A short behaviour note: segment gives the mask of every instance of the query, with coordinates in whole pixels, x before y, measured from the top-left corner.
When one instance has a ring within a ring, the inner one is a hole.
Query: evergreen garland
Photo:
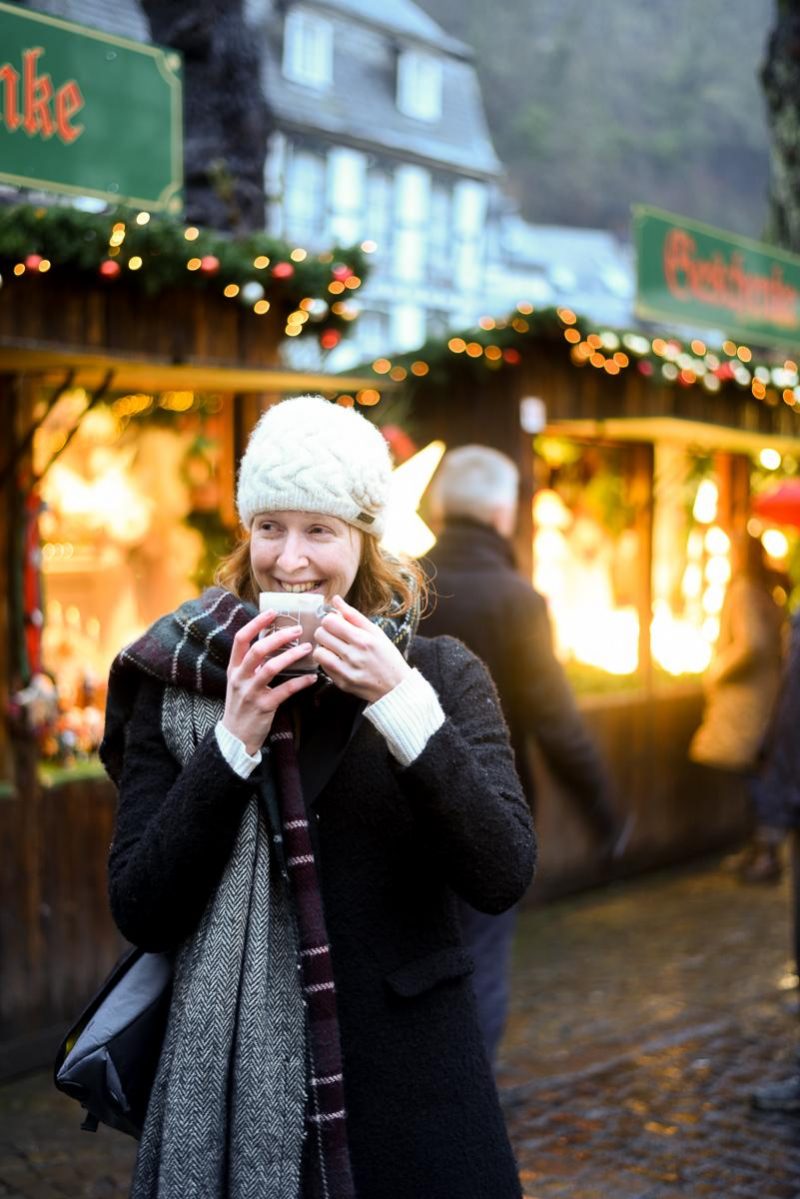
[[[21,276],[45,272],[57,277],[136,289],[151,296],[176,288],[197,288],[223,293],[226,287],[245,288],[247,284],[260,284],[268,301],[280,303],[282,309],[296,308],[302,300],[324,301],[329,307],[309,325],[319,336],[333,329],[342,332],[353,318],[341,314],[368,272],[368,257],[359,246],[334,247],[328,252],[317,255],[261,232],[236,237],[207,229],[196,229],[170,219],[153,216],[139,224],[137,209],[120,208],[100,214],[83,212],[69,206],[0,205],[0,272],[7,287]]]

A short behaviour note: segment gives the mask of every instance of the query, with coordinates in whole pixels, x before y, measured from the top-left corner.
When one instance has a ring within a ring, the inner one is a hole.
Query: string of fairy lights
[[[537,339],[561,340],[576,368],[591,367],[610,376],[621,376],[632,370],[648,378],[685,388],[700,387],[713,394],[729,384],[749,391],[755,399],[773,407],[783,402],[793,410],[800,410],[800,373],[797,360],[777,355],[772,359],[758,359],[752,347],[727,338],[718,349],[697,337],[685,343],[676,337],[592,326],[567,306],[535,310],[532,304],[519,303],[511,315],[501,320],[484,315],[473,329],[427,343],[417,352],[377,358],[367,367],[377,378],[408,386],[432,374],[444,379],[460,358],[466,368],[496,371],[520,365],[526,344]],[[373,405],[381,398],[377,387],[339,396],[338,403]]]
[[[334,349],[360,310],[354,298],[368,271],[368,257],[374,246],[372,242],[315,253],[260,232],[236,237],[140,212],[120,209],[104,214],[86,213],[66,206],[0,205],[0,283],[31,281],[51,273],[72,280],[99,280],[138,288],[150,296],[181,286],[203,287],[218,292],[227,300],[236,300],[258,316],[265,316],[278,301],[276,312],[285,317],[284,335],[291,338],[312,331],[324,351]]]

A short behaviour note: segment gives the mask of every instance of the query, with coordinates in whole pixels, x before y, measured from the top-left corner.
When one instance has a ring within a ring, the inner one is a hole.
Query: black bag
[[[87,1112],[82,1128],[93,1132],[101,1122],[136,1138],[140,1137],[162,1046],[171,997],[173,968],[171,955],[163,953],[149,953],[133,947],[121,957],[97,993],[63,1040],[55,1059],[54,1080],[57,1088],[80,1102]]]

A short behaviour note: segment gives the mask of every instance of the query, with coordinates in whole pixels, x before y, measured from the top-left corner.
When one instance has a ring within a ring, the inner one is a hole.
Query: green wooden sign
[[[634,209],[634,234],[637,256],[637,286],[636,313],[642,317],[689,326],[700,324],[712,326],[733,338],[759,344],[800,345],[800,257],[750,239],[737,236],[685,218],[638,205]]]
[[[133,204],[152,211],[180,212],[183,173],[181,57],[177,52],[108,34],[49,15],[0,3],[0,182]]]

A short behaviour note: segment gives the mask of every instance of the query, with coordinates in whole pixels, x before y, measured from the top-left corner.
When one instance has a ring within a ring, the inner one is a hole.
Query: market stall
[[[556,645],[588,718],[605,749],[617,785],[620,808],[635,814],[636,823],[625,859],[614,868],[622,871],[674,861],[736,841],[746,828],[747,808],[737,779],[713,778],[687,760],[687,746],[702,714],[703,683],[719,630],[719,617],[731,570],[731,542],[745,530],[762,541],[777,603],[784,604],[797,583],[798,533],[753,511],[752,497],[800,471],[800,380],[796,363],[779,352],[759,355],[748,345],[730,340],[717,350],[701,341],[591,327],[567,309],[536,312],[524,303],[507,320],[485,319],[478,328],[423,347],[417,354],[373,362],[374,376],[393,378],[402,390],[409,426],[423,441],[437,435],[450,447],[471,442],[490,443],[515,458],[524,482],[517,545],[518,563],[549,601]],[[543,788],[537,816],[544,848],[538,894],[586,885],[610,872],[554,782],[543,775]]]
[[[234,476],[238,452],[261,409],[286,393],[335,390],[327,374],[289,369],[281,361],[281,347],[300,336],[328,349],[339,341],[355,311],[349,301],[367,265],[359,248],[316,255],[256,234],[240,240],[132,212],[96,216],[72,209],[20,207],[0,210],[0,401],[5,436],[0,440],[2,600],[0,604],[0,838],[5,848],[0,880],[0,1075],[48,1057],[63,1022],[75,1014],[120,951],[106,901],[105,860],[113,824],[114,791],[103,777],[95,753],[102,730],[105,678],[115,652],[151,622],[211,581],[212,564],[235,539]],[[366,380],[351,379],[357,395]]]

